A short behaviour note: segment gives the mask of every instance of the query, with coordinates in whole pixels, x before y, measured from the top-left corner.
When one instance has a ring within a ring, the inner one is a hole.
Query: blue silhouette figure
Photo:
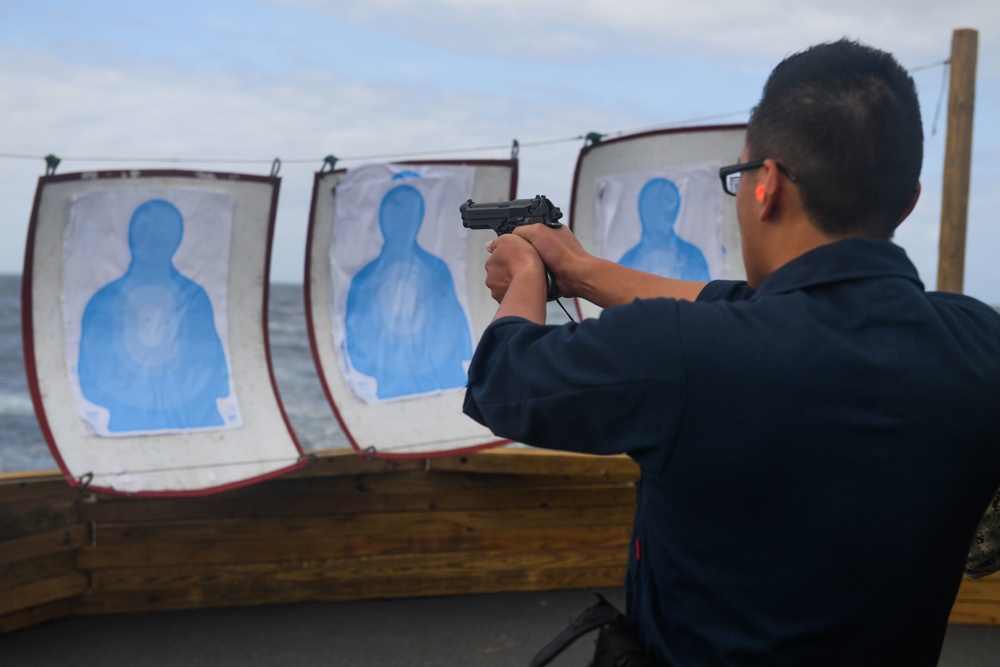
[[[165,200],[149,200],[138,207],[132,215],[129,230],[130,265],[125,275],[98,290],[87,303],[82,320],[78,370],[82,394],[92,403],[109,409],[109,432],[213,427],[225,424],[215,400],[229,395],[229,375],[221,341],[215,326],[211,302],[204,289],[178,272],[171,261],[185,233],[183,219],[177,208]]]
[[[707,263],[702,252],[694,245],[680,238],[673,229],[680,211],[681,197],[676,185],[668,179],[656,178],[646,183],[638,198],[638,211],[643,230],[639,242],[622,256],[619,264],[666,277],[688,280],[709,281],[709,274]]]
[[[345,319],[347,353],[354,368],[377,381],[377,398],[385,399],[465,386],[467,378],[463,363],[471,359],[471,337],[468,323],[456,296],[454,283],[446,263],[419,246],[416,237],[424,219],[425,206],[422,194],[411,185],[398,185],[387,192],[380,205],[379,224],[384,241],[380,254],[354,276],[348,294]]]

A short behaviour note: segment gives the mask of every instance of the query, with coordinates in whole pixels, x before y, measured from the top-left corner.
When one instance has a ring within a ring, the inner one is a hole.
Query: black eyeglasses
[[[731,196],[735,196],[737,192],[742,172],[759,168],[763,166],[765,160],[759,160],[722,167],[719,170],[719,175],[722,185],[724,191]],[[794,183],[798,183],[799,177],[779,163],[775,163],[780,171]]]

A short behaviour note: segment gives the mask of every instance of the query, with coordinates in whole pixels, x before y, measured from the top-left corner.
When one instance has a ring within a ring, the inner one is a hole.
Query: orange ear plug
[[[764,185],[758,185],[755,191],[755,196],[757,201],[762,202],[764,198],[765,190]]]

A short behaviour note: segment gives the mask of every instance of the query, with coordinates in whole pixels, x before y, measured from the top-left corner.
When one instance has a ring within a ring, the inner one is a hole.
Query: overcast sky
[[[926,141],[922,202],[896,235],[930,288],[935,285],[947,106],[941,97],[954,28],[976,28],[980,33],[965,292],[1000,305],[1000,2],[993,0],[868,0],[814,1],[536,0],[244,0],[98,1],[0,0],[0,273],[19,273],[34,192],[48,153],[64,158],[58,173],[103,169],[168,167],[268,174],[274,157],[282,159],[282,181],[271,280],[301,283],[312,175],[331,153],[346,167],[407,157],[505,158],[515,137],[521,144],[519,197],[542,193],[567,209],[573,173],[583,136],[592,131],[614,134],[677,124],[745,122],[771,68],[783,57],[818,42],[848,37],[891,51],[914,74],[923,107]]]

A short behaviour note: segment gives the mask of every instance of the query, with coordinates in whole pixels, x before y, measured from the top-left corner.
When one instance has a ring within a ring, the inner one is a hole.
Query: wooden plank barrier
[[[626,458],[602,459],[518,449],[507,449],[441,459],[367,461],[350,452],[322,455],[312,467],[275,480],[203,498],[135,498],[94,496],[79,505],[80,519],[94,527],[94,543],[77,552],[77,565],[90,575],[90,588],[74,602],[73,612],[81,614],[417,596],[619,585],[623,580],[635,493],[636,467]]]
[[[56,477],[0,478],[0,633],[71,614],[92,614],[323,601],[619,586],[623,583],[638,471],[626,457],[593,457],[511,448],[437,459],[365,460],[351,452],[325,452],[312,467],[260,484],[199,498],[136,498],[78,493]],[[963,582],[951,622],[1000,624],[1000,576]]]
[[[71,611],[71,603],[87,589],[88,576],[76,568],[75,553],[87,543],[90,531],[77,517],[78,494],[70,489],[61,476],[52,474],[40,475],[7,475],[0,478],[0,634],[68,615]]]

